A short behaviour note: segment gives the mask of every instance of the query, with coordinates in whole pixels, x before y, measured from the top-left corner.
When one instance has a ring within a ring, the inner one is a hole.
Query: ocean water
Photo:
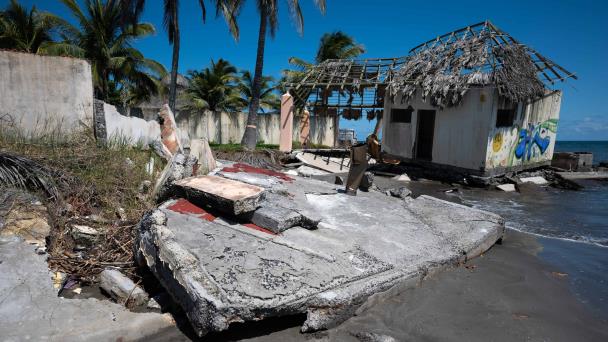
[[[592,152],[594,156],[594,164],[600,164],[598,163],[604,161],[608,162],[608,141],[559,141],[559,139],[556,143],[555,150],[557,152]]]
[[[584,189],[577,191],[556,189],[549,187],[525,186],[521,193],[510,193],[473,189],[464,190],[458,195],[463,202],[474,207],[494,212],[504,217],[508,228],[536,235],[543,248],[538,256],[559,271],[568,274],[568,280],[574,295],[601,319],[608,321],[608,181],[583,181]]]

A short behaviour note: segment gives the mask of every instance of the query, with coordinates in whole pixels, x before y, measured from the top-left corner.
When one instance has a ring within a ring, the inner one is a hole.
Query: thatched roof
[[[516,102],[539,97],[556,82],[576,76],[529,47],[520,43],[508,34],[494,26],[490,21],[480,23],[457,30],[428,41],[412,49],[407,56],[399,58],[355,60],[332,60],[324,62],[309,69],[302,81],[292,85],[291,91],[300,105],[335,107],[381,108],[385,89],[392,96],[401,95],[402,101],[407,101],[420,91],[424,99],[439,107],[453,106],[459,103],[468,89],[473,87],[494,86],[500,95]]]

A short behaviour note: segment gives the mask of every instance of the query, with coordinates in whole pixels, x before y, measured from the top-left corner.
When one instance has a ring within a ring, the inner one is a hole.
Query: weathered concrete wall
[[[207,111],[201,114],[197,113],[185,113],[182,111],[176,117],[177,125],[182,131],[186,131],[191,138],[208,138],[209,142],[224,143],[240,143],[246,124],[246,113],[237,113],[215,112]],[[311,116],[310,125],[310,140],[312,143],[332,146],[334,137],[334,122],[332,117],[323,117]],[[263,114],[258,116],[258,141],[262,141],[267,144],[279,144],[280,126],[280,114]],[[294,120],[293,141],[299,141],[299,131],[300,119],[298,115]]]
[[[9,51],[0,51],[0,115],[8,115],[17,127],[30,134],[40,134],[48,131],[59,132],[67,132],[77,127],[81,124],[92,126],[93,120],[93,84],[90,64],[86,60],[62,57],[42,56],[25,53]]]
[[[401,103],[401,98],[397,97],[393,104],[387,96],[385,103],[385,119],[383,125],[383,150],[393,155],[408,159],[416,158],[415,153],[419,110],[436,110],[433,141],[432,158],[433,163],[448,165],[469,169],[478,170],[484,167],[486,152],[486,140],[493,112],[495,120],[495,100],[492,89],[470,89],[459,106],[448,108],[441,110],[428,102],[424,102],[419,94],[410,102]],[[391,108],[406,108],[411,105],[414,110],[412,114],[411,123],[401,123],[391,122]]]
[[[522,169],[527,166],[531,166],[550,163],[553,156],[562,95],[562,91],[551,92],[541,98],[525,104],[520,104],[513,126],[496,128],[496,109],[492,113],[487,139],[486,166],[486,171],[497,173],[514,169]]]

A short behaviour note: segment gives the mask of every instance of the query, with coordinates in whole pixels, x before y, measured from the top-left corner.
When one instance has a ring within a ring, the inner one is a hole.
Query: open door
[[[419,159],[431,161],[432,157],[434,134],[435,118],[436,113],[435,110],[418,110],[417,121],[416,155],[416,159]]]

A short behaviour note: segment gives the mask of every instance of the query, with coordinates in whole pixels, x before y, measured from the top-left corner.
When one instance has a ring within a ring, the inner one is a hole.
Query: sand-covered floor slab
[[[137,247],[143,260],[186,312],[195,330],[200,334],[227,329],[231,323],[263,319],[267,317],[303,313],[308,313],[302,331],[310,331],[332,327],[350,317],[369,296],[415,282],[436,269],[467,260],[484,251],[501,238],[504,232],[504,222],[499,216],[425,196],[406,200],[390,197],[378,192],[360,193],[355,197],[344,195],[333,184],[295,177],[293,179],[267,183],[266,190],[270,195],[260,205],[274,204],[289,208],[318,223],[314,229],[297,226],[278,234],[245,222],[235,223],[226,218],[217,217],[183,199],[168,201],[144,218],[140,225]],[[240,181],[249,178],[264,187],[258,176],[244,175]]]

